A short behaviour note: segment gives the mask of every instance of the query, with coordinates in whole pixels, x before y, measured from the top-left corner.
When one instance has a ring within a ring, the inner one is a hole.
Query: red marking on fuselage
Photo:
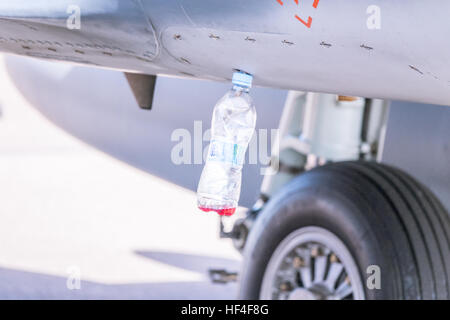
[[[294,16],[307,27],[310,28],[312,23],[312,18],[310,17],[308,17],[308,22],[306,22],[297,15]]]
[[[310,15],[307,20],[307,22],[303,20],[300,16],[296,14],[295,17],[296,19],[302,23],[308,28],[310,28],[312,24],[312,18]],[[318,5],[320,0],[314,0],[313,4],[313,8],[317,9]],[[277,0],[278,3],[283,6],[284,4],[282,0]],[[297,5],[299,5],[299,0],[294,0]]]

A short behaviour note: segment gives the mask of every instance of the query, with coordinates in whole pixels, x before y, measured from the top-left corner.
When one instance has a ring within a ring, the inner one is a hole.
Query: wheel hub
[[[302,288],[297,288],[295,289],[289,293],[288,298],[288,300],[320,300],[314,293],[306,289]]]
[[[295,231],[283,240],[273,254],[266,269],[260,294],[262,299],[318,300],[364,299],[364,293],[357,266],[348,250],[342,241],[329,231],[318,227],[307,227]]]

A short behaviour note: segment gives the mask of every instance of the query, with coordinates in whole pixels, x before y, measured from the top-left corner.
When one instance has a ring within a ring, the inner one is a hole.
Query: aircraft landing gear
[[[387,105],[382,101],[359,99],[342,100],[331,95],[290,93],[280,125],[281,137],[279,151],[272,156],[279,159],[280,168],[293,168],[306,171],[299,175],[292,174],[293,170],[281,170],[276,174],[265,178],[261,191],[268,200],[261,211],[253,214],[243,246],[243,265],[240,275],[240,299],[450,299],[450,221],[448,213],[432,193],[409,175],[397,169],[374,162],[381,158],[385,121],[387,117]]]

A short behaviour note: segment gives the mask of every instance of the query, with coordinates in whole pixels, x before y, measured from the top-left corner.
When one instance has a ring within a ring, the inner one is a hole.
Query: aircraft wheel
[[[369,162],[342,162],[316,168],[301,175],[286,186],[269,201],[257,218],[250,232],[244,251],[244,261],[240,279],[239,298],[244,299],[449,299],[450,251],[450,223],[449,214],[430,191],[404,172],[388,166]]]

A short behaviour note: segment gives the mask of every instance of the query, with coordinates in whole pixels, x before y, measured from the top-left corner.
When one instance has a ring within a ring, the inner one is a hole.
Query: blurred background
[[[218,220],[215,215],[198,212],[195,205],[195,191],[202,168],[200,164],[174,164],[171,159],[172,148],[179,142],[170,139],[174,130],[182,128],[194,135],[194,121],[201,121],[203,133],[209,128],[212,110],[216,102],[230,88],[229,84],[170,78],[158,78],[153,111],[143,111],[138,108],[124,76],[121,72],[53,63],[13,56],[0,56],[0,299],[80,299],[232,299],[236,297],[237,284],[220,285],[209,283],[208,268],[239,271],[240,257],[229,241],[218,239]],[[439,197],[446,207],[450,209],[450,108],[393,101],[391,109],[383,161],[405,170],[430,187]],[[277,129],[287,91],[255,87],[251,93],[254,98],[258,114],[257,129]],[[240,214],[256,200],[262,178],[259,171],[261,164],[246,164],[244,168]],[[82,280],[80,289],[70,290],[67,284],[75,278]]]

